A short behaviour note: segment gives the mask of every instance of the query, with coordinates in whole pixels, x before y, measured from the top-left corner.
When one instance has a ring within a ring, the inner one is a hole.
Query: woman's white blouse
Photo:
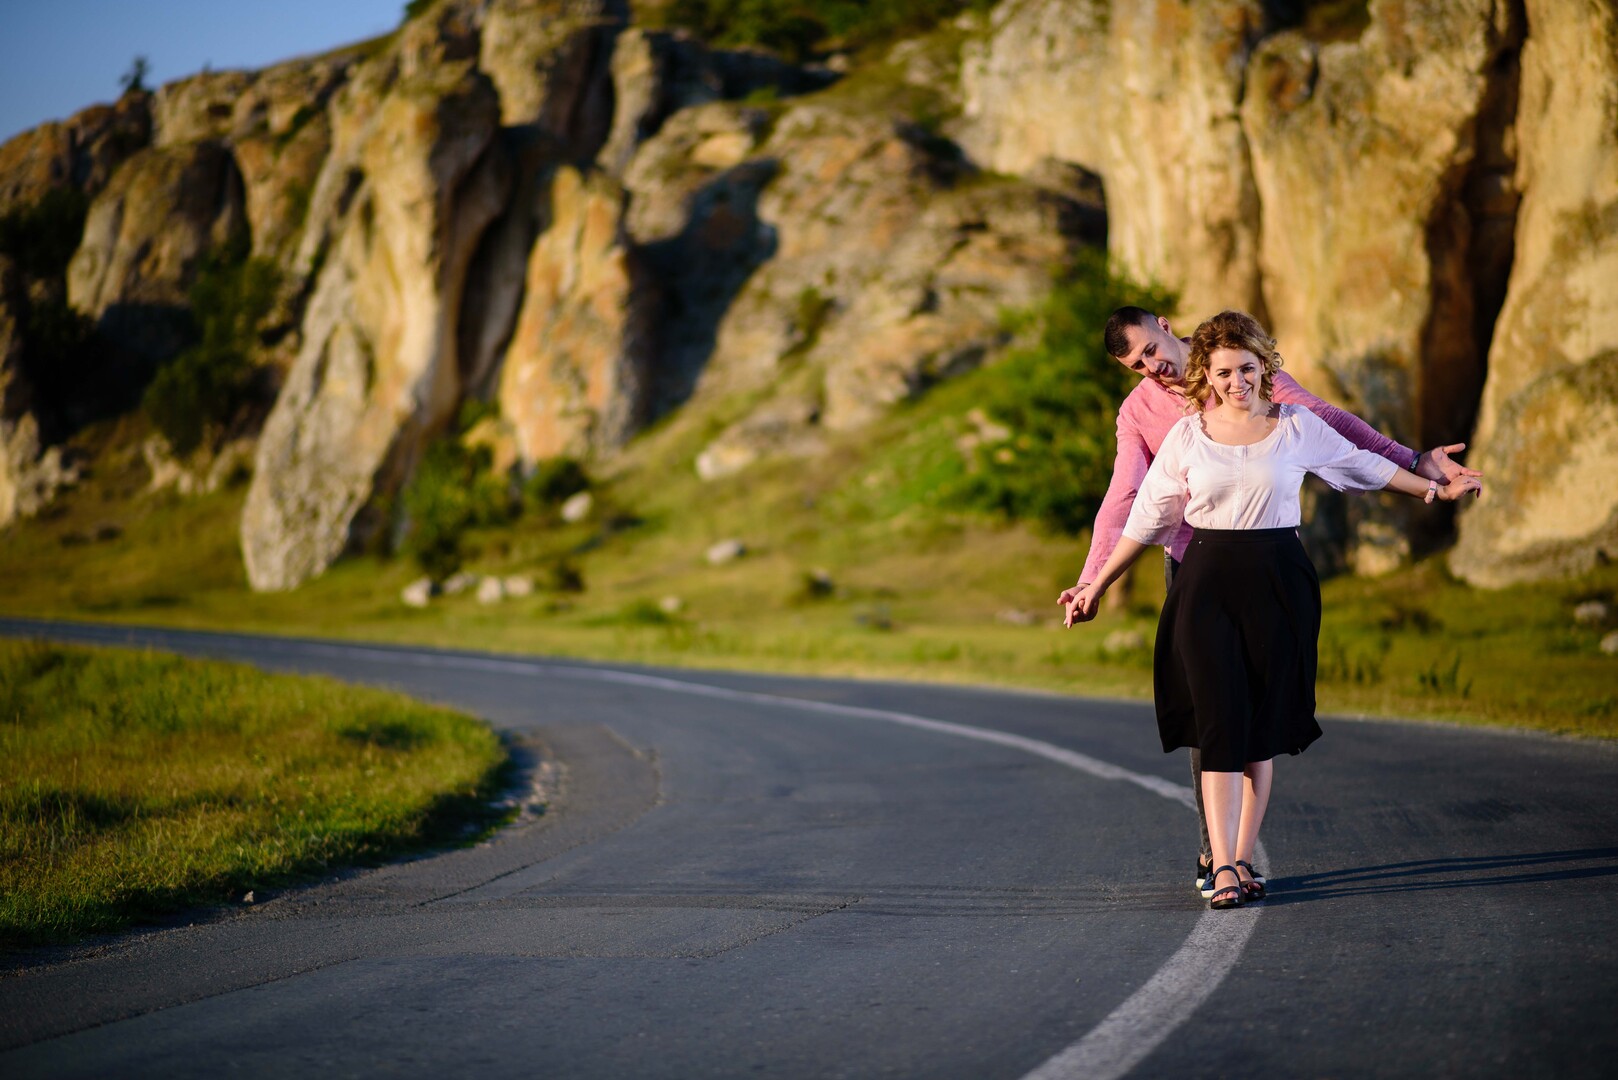
[[[1305,473],[1313,473],[1337,490],[1377,490],[1385,487],[1399,469],[1391,460],[1352,445],[1306,407],[1282,404],[1275,429],[1261,441],[1244,447],[1216,443],[1203,429],[1200,416],[1189,416],[1176,423],[1163,442],[1134,501],[1123,535],[1148,546],[1167,542],[1183,520],[1195,528],[1233,530],[1297,527],[1301,520],[1299,493]]]

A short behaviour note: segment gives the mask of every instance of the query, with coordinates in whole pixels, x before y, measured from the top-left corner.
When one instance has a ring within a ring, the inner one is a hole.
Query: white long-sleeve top
[[[1140,488],[1122,533],[1145,546],[1162,544],[1184,521],[1194,528],[1236,530],[1298,527],[1301,520],[1299,493],[1305,473],[1313,473],[1337,490],[1378,490],[1386,486],[1400,467],[1383,456],[1357,448],[1305,407],[1282,404],[1275,430],[1255,444],[1240,446],[1218,443],[1207,435],[1199,415],[1188,416],[1176,423],[1167,435]]]

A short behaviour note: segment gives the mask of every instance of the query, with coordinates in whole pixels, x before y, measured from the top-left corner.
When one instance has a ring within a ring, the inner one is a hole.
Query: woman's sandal
[[[1251,902],[1262,901],[1266,895],[1266,887],[1264,882],[1250,863],[1244,860],[1237,860],[1235,866],[1245,869],[1252,880],[1240,883],[1243,893],[1243,900]]]
[[[1239,907],[1244,895],[1244,888],[1240,881],[1240,876],[1234,865],[1223,865],[1213,871],[1209,882],[1214,882],[1220,874],[1228,871],[1237,877],[1238,884],[1217,889],[1210,895],[1209,904],[1210,910],[1224,910]],[[1229,897],[1221,898],[1230,893]]]

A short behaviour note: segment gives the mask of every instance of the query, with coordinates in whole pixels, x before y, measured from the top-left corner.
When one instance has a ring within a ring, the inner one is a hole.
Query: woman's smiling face
[[[1254,354],[1243,349],[1219,348],[1209,354],[1207,366],[1207,378],[1220,403],[1243,411],[1257,411],[1264,402],[1262,394],[1263,366]]]

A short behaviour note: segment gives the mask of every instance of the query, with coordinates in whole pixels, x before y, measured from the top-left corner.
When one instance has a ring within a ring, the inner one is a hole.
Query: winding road
[[[802,1077],[1611,1076],[1618,1064],[1618,746],[1409,723],[1325,720],[1326,737],[1305,755],[1281,761],[1266,834],[1271,900],[1231,913],[1209,913],[1190,887],[1194,834],[1183,756],[1160,753],[1149,706],[997,691],[637,668],[411,648],[6,619],[0,633],[159,648],[392,687],[479,714],[561,768],[555,810],[480,845],[288,891],[247,908],[70,952],[13,957],[0,975],[0,1077],[157,1076]]]

